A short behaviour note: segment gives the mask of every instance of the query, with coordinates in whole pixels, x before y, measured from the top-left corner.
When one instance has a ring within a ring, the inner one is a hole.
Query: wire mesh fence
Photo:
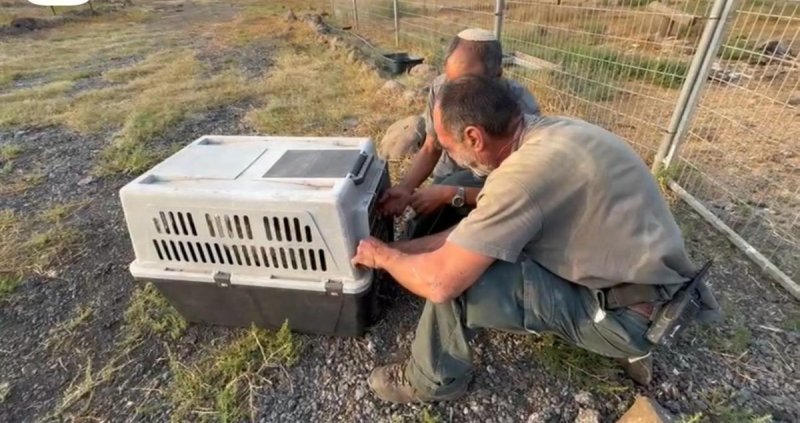
[[[700,201],[720,219],[792,279],[800,279],[800,108],[800,73],[795,55],[800,31],[800,6],[797,2],[778,0],[746,0],[738,3],[736,11],[728,23],[729,28],[717,55],[717,60],[707,76],[708,80],[680,150],[673,155],[671,175],[676,182]]]
[[[799,51],[800,4],[792,0],[407,0],[331,0],[331,9],[338,25],[350,27],[384,51],[408,51],[424,56],[429,63],[440,65],[446,44],[459,31],[472,26],[499,32],[508,61],[504,74],[528,86],[548,114],[569,114],[600,125],[626,139],[651,165],[660,145],[670,147],[661,176],[669,178],[740,235],[792,279],[800,278],[800,114],[800,79],[795,52]],[[700,67],[704,55],[712,66]],[[688,95],[694,88],[700,95]],[[719,13],[727,7],[732,13]]]

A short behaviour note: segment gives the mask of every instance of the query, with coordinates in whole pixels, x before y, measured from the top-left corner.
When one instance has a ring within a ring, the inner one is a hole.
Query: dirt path
[[[695,260],[716,259],[711,280],[725,305],[726,321],[717,328],[695,328],[673,349],[656,353],[656,379],[650,388],[635,387],[610,363],[546,339],[483,332],[476,344],[475,364],[476,378],[469,396],[456,402],[426,406],[390,406],[374,399],[364,381],[371,367],[406,357],[421,301],[397,291],[384,298],[386,317],[359,340],[295,335],[298,362],[267,370],[251,392],[248,417],[260,421],[395,421],[570,422],[596,412],[604,422],[619,416],[638,393],[651,395],[676,414],[691,416],[699,413],[713,421],[750,421],[770,414],[775,421],[800,421],[800,356],[800,307],[694,215],[678,204],[674,206]],[[21,192],[0,197],[0,209],[9,209],[23,216],[34,216],[61,203],[72,207],[58,223],[77,231],[81,236],[53,266],[27,274],[20,286],[0,304],[0,421],[17,422],[55,419],[113,421],[166,421],[177,408],[175,362],[190,367],[208,357],[208,350],[230,345],[244,333],[240,330],[191,325],[173,337],[162,333],[130,338],[130,310],[138,295],[127,268],[133,256],[116,192],[131,176],[95,176],[94,167],[119,128],[107,128],[87,135],[59,125],[0,127],[0,146],[23,146],[23,152],[14,159],[14,173],[41,175],[41,182]],[[251,85],[273,64],[275,50],[294,42],[287,36],[246,42],[234,49],[208,48],[212,35],[188,39],[174,35],[189,28],[235,22],[237,6],[210,2],[190,6],[171,1],[144,23],[155,40],[193,50],[212,74],[230,65],[242,69]],[[262,98],[250,99],[190,113],[148,142],[158,148],[173,148],[204,134],[254,134],[244,115],[259,104],[273,100],[272,94]],[[109,82],[96,75],[81,83],[80,90],[100,89]],[[190,414],[189,420],[218,420],[213,410],[201,409]],[[293,55],[321,55],[319,51],[302,44]],[[336,97],[317,107],[345,107]],[[374,113],[392,118],[392,109]],[[330,52],[327,60],[347,60]],[[143,57],[129,59],[137,64]]]

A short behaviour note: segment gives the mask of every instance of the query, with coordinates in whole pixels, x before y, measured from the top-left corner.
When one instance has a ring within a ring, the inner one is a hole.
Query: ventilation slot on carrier
[[[153,223],[157,234],[179,235],[192,236],[197,236],[197,231],[192,214],[187,212],[177,212],[167,211],[169,212],[159,211],[158,216],[153,218]]]
[[[321,249],[309,249],[278,247],[261,247],[242,245],[228,245],[216,243],[204,243],[154,239],[153,244],[156,255],[159,260],[191,263],[220,264],[238,266],[274,268],[279,269],[313,271],[327,271],[326,253]]]
[[[268,241],[305,242],[309,243],[313,242],[311,226],[302,224],[299,218],[291,218],[285,217],[281,218],[275,217],[264,217],[263,221],[266,237]]]
[[[205,218],[208,230],[210,236],[217,238],[243,239],[253,240],[253,232],[251,226],[249,217],[245,215],[213,215],[206,213]]]

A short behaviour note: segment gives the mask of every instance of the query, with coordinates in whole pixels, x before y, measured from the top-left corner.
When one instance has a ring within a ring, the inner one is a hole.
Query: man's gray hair
[[[502,47],[500,42],[496,39],[486,39],[489,37],[467,38],[462,38],[462,34],[466,34],[471,30],[467,30],[452,39],[450,44],[447,49],[444,63],[446,64],[451,55],[459,48],[464,48],[477,57],[481,62],[488,77],[499,77],[502,72]]]
[[[441,87],[438,103],[443,127],[461,143],[464,130],[469,126],[481,127],[488,134],[494,137],[502,137],[509,136],[514,129],[512,123],[522,115],[521,109],[505,85],[494,79],[477,76],[464,76],[448,82]]]

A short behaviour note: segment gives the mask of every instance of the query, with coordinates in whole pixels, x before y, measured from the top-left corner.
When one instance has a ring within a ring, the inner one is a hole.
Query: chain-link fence
[[[800,134],[798,72],[795,52],[799,52],[800,10],[797,1],[781,0],[455,0],[332,0],[330,6],[336,24],[349,27],[383,51],[408,51],[424,56],[429,63],[440,64],[444,48],[456,32],[472,26],[496,31],[503,43],[508,63],[504,74],[527,85],[540,101],[546,113],[578,116],[611,130],[626,139],[677,193],[727,234],[773,276],[799,296],[800,291],[792,280],[800,277]]]

